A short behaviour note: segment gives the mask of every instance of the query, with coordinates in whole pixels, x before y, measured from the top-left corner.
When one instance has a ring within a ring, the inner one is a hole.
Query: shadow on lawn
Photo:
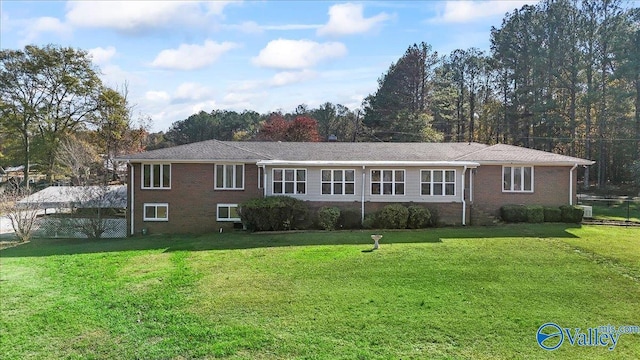
[[[294,246],[323,245],[361,245],[364,251],[374,246],[369,235],[377,233],[382,235],[381,246],[397,243],[441,243],[443,239],[517,238],[522,237],[547,238],[576,238],[568,229],[581,227],[579,225],[557,224],[516,224],[491,227],[447,227],[412,231],[374,230],[363,230],[324,232],[318,231],[279,233],[256,233],[236,232],[216,233],[201,235],[150,235],[119,239],[33,239],[31,242],[0,251],[0,257],[32,257],[129,251],[160,250],[164,252],[187,251],[225,250]]]

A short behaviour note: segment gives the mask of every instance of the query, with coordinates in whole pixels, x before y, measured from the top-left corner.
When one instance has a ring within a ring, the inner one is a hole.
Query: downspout
[[[465,226],[466,224],[466,211],[465,190],[465,179],[467,167],[466,164],[463,169],[462,178],[462,190],[461,195],[462,205],[462,225]]]
[[[365,167],[363,164],[362,169],[362,177],[361,198],[361,224],[365,223],[364,222],[365,212],[365,180],[366,176]]]
[[[128,161],[128,165],[129,165],[131,170],[130,173],[130,177],[129,181],[130,185],[130,198],[131,198],[129,206],[130,206],[130,235],[134,236],[135,232],[134,221],[134,212],[135,208],[134,203],[134,181],[135,177],[134,172],[134,165],[129,162]]]
[[[265,165],[261,165],[261,167],[263,171],[263,178],[261,179],[263,184],[262,183],[263,189],[263,198],[266,197],[267,193],[267,187],[266,189],[267,183],[267,178],[266,167]]]
[[[577,168],[578,164],[574,164],[570,171],[569,195],[569,205],[573,205],[573,173],[576,168]]]

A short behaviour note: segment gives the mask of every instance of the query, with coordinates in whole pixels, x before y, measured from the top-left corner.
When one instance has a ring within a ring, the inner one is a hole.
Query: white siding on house
[[[269,196],[281,194],[273,194],[273,169],[291,168],[307,170],[306,179],[306,194],[285,194],[292,197],[307,201],[352,202],[362,200],[362,188],[363,171],[365,175],[365,201],[378,202],[407,202],[440,203],[461,202],[464,192],[462,188],[462,179],[463,167],[445,167],[441,166],[433,167],[410,167],[368,166],[364,169],[360,166],[343,166],[337,167],[319,166],[307,167],[295,166],[266,166],[266,172],[267,176],[266,193]],[[425,169],[456,170],[456,187],[454,196],[437,196],[421,195],[421,176],[420,171]],[[373,169],[396,170],[405,170],[405,195],[370,195],[371,187],[370,181],[371,173]],[[321,170],[336,169],[355,170],[355,195],[334,195],[322,194]]]

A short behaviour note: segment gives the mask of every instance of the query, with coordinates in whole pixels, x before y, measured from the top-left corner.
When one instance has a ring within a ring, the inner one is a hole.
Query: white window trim
[[[144,203],[143,206],[143,221],[147,221],[164,222],[168,221],[169,217],[169,207],[168,203]],[[157,214],[157,208],[160,207],[166,207],[166,214],[167,214],[166,218],[148,218],[146,215],[146,208],[148,207],[155,207],[156,209],[156,216]]]
[[[214,190],[244,190],[245,184],[245,163],[218,163],[214,165]],[[226,182],[226,173],[228,165],[232,165],[234,170],[233,178],[233,182],[232,186],[225,186],[224,182]],[[237,173],[235,173],[237,165],[242,165],[242,187],[235,187]],[[223,166],[223,187],[218,187],[217,184],[218,166]]]
[[[356,173],[355,169],[321,169],[320,174],[320,195],[354,195],[356,194],[355,184],[356,186]],[[322,175],[323,171],[331,171],[331,180],[328,181],[322,180]],[[334,181],[334,171],[342,171],[342,181]],[[328,183],[331,187],[331,192],[328,194],[323,194],[322,186]],[[354,190],[353,194],[347,194],[345,191],[346,185],[353,183],[353,188]],[[354,176],[353,181],[346,181],[346,171],[353,171]],[[334,184],[342,184],[342,193],[334,193]]]
[[[219,222],[239,222],[242,220],[238,217],[239,218],[222,218],[219,216],[221,207],[225,207],[229,208],[233,207],[238,208],[238,204],[224,204],[220,203],[222,204],[217,204],[216,216],[216,220]]]
[[[308,176],[308,172],[306,168],[272,168],[272,174],[271,191],[272,195],[306,195],[308,186],[307,182]],[[294,173],[294,180],[292,181],[294,184],[294,193],[285,193],[285,183],[290,181],[285,181],[285,175],[284,171],[293,169]],[[295,191],[298,183],[304,183],[304,189],[305,189],[304,193],[298,193]],[[282,193],[277,193],[274,191],[276,182],[281,182],[283,186],[282,187]],[[274,175],[276,171],[283,171],[283,177],[281,181],[276,181]],[[297,180],[297,171],[305,171],[305,180],[301,181]]]
[[[407,191],[406,178],[406,169],[371,169],[370,172],[369,184],[370,184],[369,194],[372,196],[406,196]],[[393,175],[393,178],[391,182],[392,186],[392,194],[384,194],[383,184],[386,182],[382,180],[384,176],[384,171],[391,171]],[[373,190],[372,192],[374,182],[373,179],[373,171],[380,171],[381,178],[380,181],[375,181],[375,183],[380,183],[380,194],[373,194]],[[395,185],[402,182],[404,190],[403,194],[395,194],[396,187]],[[402,171],[404,180],[401,182],[395,180],[395,171]]]
[[[535,188],[534,182],[535,178],[534,171],[534,165],[506,165],[502,167],[501,181],[502,185],[501,187],[503,193],[533,193]],[[515,175],[514,168],[518,168],[517,167],[521,168],[521,182],[524,186],[525,179],[524,178],[524,168],[531,168],[531,190],[514,190],[514,181]],[[511,168],[511,189],[504,189],[504,176],[505,168]]]
[[[141,189],[162,190],[170,190],[172,181],[172,168],[171,163],[141,163],[141,175],[140,173],[141,180]],[[161,172],[160,177],[161,182],[159,187],[153,186],[153,173],[154,165],[160,165]],[[164,171],[164,165],[169,165],[169,186],[167,187],[162,186],[162,182],[163,176],[162,172]],[[144,174],[145,176],[144,166],[146,165],[150,166],[150,187],[145,186],[145,181]]]
[[[457,183],[456,185],[457,177],[457,171],[454,169],[420,169],[420,194],[423,196],[438,196],[455,197],[457,193]],[[433,188],[435,184],[442,184],[442,188],[444,193],[447,184],[454,184],[454,195],[440,194],[434,194]],[[431,172],[431,182],[422,182],[422,172],[427,171]],[[433,181],[434,178],[433,173],[437,171],[442,172],[442,176],[443,182],[437,182]],[[448,171],[454,171],[454,178],[453,182],[447,182],[445,174]],[[430,184],[430,189],[431,194],[422,194],[422,184]]]

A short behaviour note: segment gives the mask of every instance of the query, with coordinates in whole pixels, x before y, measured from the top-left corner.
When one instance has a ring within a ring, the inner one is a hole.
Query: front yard
[[[219,233],[203,236],[153,236],[112,240],[40,240],[0,251],[0,354],[6,359],[86,358],[93,359],[181,359],[204,358],[252,359],[412,359],[581,358],[640,359],[640,334],[622,334],[613,351],[601,346],[572,346],[566,341],[555,351],[542,350],[536,341],[536,332],[543,323],[552,322],[564,327],[585,329],[602,325],[640,325],[640,227],[574,227],[564,224],[524,224],[495,227],[442,228],[419,231],[382,231],[381,249],[371,252],[370,231],[271,234]]]

